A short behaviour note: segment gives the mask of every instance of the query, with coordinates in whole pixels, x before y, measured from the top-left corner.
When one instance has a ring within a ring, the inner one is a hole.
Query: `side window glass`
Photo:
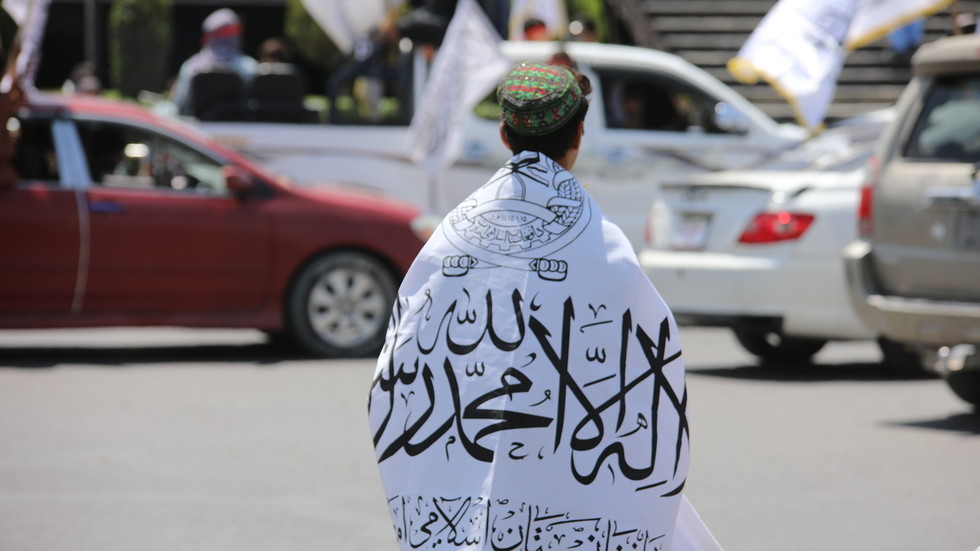
[[[165,136],[143,129],[124,125],[91,121],[79,121],[78,130],[84,147],[92,182],[101,185],[115,187],[171,190],[187,193],[214,195],[224,195],[226,190],[220,164],[182,143]]]
[[[61,179],[52,134],[52,119],[41,119],[23,118],[18,120],[19,126],[14,162],[20,180],[40,181],[57,183]]]
[[[927,93],[923,108],[911,135],[905,151],[906,157],[914,159],[960,162],[980,162],[980,76],[957,76],[937,80]]]
[[[723,132],[714,123],[712,116],[717,101],[703,92],[669,77],[642,73],[611,72],[601,75],[604,103],[603,108],[609,128],[655,131],[701,133],[705,132],[716,133]]]

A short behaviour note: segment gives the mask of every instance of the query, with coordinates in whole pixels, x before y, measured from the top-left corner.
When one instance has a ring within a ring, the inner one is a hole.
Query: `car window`
[[[603,93],[603,107],[608,128],[632,129],[656,131],[722,133],[721,129],[713,124],[712,114],[718,101],[703,91],[669,76],[652,73],[611,70],[597,70]]]
[[[959,162],[980,162],[980,75],[938,78],[929,89],[924,102],[924,106],[905,149],[905,156],[912,159],[933,160]]]
[[[14,157],[14,164],[20,179],[25,180],[49,182],[57,183],[60,179],[59,170],[52,133],[52,119],[47,119],[16,118],[11,121],[13,126],[11,134],[16,136],[16,147]]]
[[[185,144],[166,136],[138,127],[98,121],[77,121],[77,127],[85,152],[92,181],[101,185],[115,187],[175,190],[179,192],[215,195],[226,194],[225,180],[221,172],[221,164]]]

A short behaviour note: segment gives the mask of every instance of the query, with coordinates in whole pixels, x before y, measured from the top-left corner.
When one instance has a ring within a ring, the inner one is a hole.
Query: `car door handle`
[[[119,214],[125,212],[125,207],[116,201],[106,200],[94,200],[89,202],[89,213],[106,214]]]

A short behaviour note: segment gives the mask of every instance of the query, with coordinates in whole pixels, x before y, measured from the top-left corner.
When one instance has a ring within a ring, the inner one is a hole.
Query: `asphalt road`
[[[0,331],[0,551],[311,550],[395,550],[368,434],[365,403],[373,361],[312,361],[265,346],[260,334],[249,331],[148,330],[91,330],[83,331]],[[808,366],[758,367],[724,330],[684,328],[693,459],[686,493],[726,551],[926,550],[973,551],[980,543],[980,474],[980,417],[937,380],[898,377],[880,366],[877,348],[868,342],[831,344]]]

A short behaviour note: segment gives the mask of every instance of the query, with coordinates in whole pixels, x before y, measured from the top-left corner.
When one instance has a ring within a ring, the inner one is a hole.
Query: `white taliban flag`
[[[383,22],[387,16],[401,5],[402,0],[301,0],[304,8],[340,50],[346,53],[350,53],[354,50],[355,42]]]
[[[475,0],[460,0],[435,59],[428,79],[423,89],[421,102],[413,116],[409,136],[412,158],[421,165],[431,179],[435,179],[445,168],[453,163],[458,155],[461,141],[460,128],[464,114],[468,112],[493,88],[510,65],[500,49],[500,38],[489,19]]]
[[[918,18],[940,11],[951,4],[953,0],[779,0],[749,37],[736,56],[728,64],[729,71],[740,82],[754,84],[761,80],[768,82],[789,102],[798,121],[813,131],[820,128],[834,96],[837,81],[846,56],[852,50],[877,40],[892,30]]]
[[[529,151],[516,155],[485,184],[450,212],[419,254],[401,284],[371,389],[368,407],[371,432],[396,539],[401,550],[474,551],[517,549],[637,549],[669,551],[719,551],[719,547],[682,494],[689,463],[687,397],[680,337],[671,312],[640,267],[631,245],[619,228],[609,222],[577,179],[548,157]]]
[[[859,2],[859,6],[849,27],[844,47],[849,51],[865,46],[884,37],[893,30],[909,23],[919,18],[928,16],[938,12],[952,5],[955,0],[864,0]]]
[[[10,91],[15,76],[19,79],[21,88],[27,93],[35,92],[34,81],[41,58],[41,44],[44,36],[48,15],[50,0],[21,0],[13,1],[7,0],[4,4],[4,8],[19,26],[12,50],[17,56],[12,65],[8,67],[0,83],[0,93],[6,93]]]

